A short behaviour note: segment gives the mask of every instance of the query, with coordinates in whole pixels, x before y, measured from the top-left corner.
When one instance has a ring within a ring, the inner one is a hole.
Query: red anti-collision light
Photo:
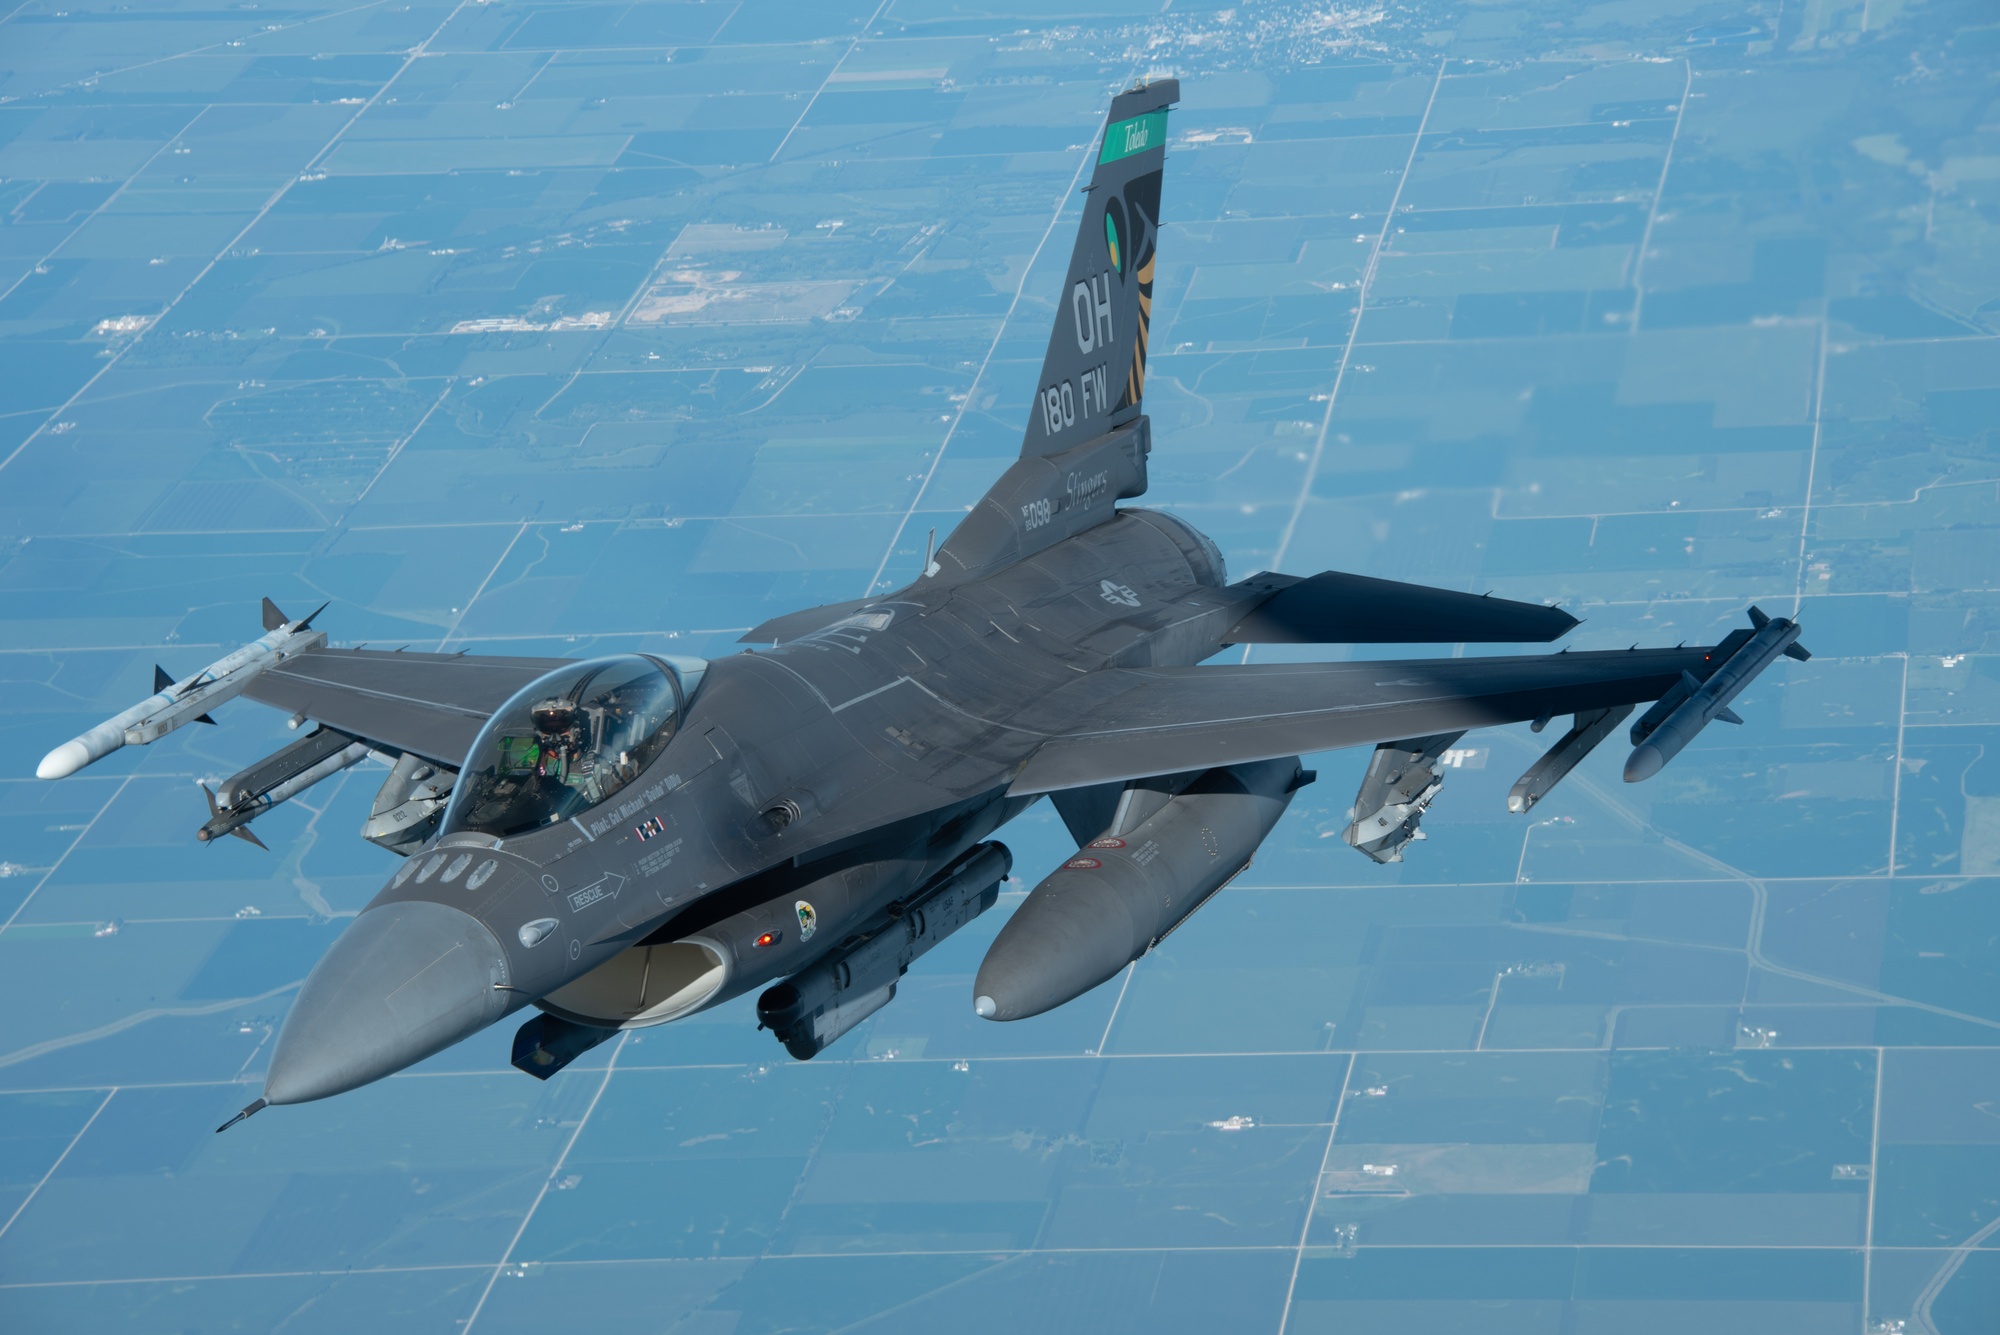
[[[752,945],[757,948],[763,948],[775,944],[779,938],[777,933],[766,932],[757,937]]]

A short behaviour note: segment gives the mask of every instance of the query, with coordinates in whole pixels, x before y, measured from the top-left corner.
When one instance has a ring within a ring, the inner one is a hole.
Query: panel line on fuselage
[[[906,683],[914,684],[913,679],[906,675],[902,675],[884,685],[852,698],[832,708],[832,712],[836,714]]]

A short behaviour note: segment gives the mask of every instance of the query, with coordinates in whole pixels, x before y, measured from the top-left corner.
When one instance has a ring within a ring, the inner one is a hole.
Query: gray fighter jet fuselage
[[[1577,624],[1559,609],[1327,572],[1307,579],[1269,573],[1230,583],[1216,545],[1176,515],[1117,504],[1145,493],[1152,435],[1142,408],[1171,80],[1122,92],[1112,104],[1020,455],[907,588],[776,618],[744,636],[751,649],[713,661],[627,654],[581,662],[322,648],[266,601],[266,639],[289,648],[217,664],[228,689],[315,722],[315,732],[225,783],[203,836],[237,833],[269,806],[370,752],[394,762],[363,834],[406,859],[310,974],[284,1023],[257,1108],[327,1097],[394,1073],[531,1004],[513,1062],[543,1079],[619,1030],[669,1022],[764,986],[757,1013],[795,1056],[808,1059],[889,1001],[913,960],[992,904],[1013,860],[990,836],[1044,793],[1052,796],[1079,849],[1018,906],[989,951],[973,988],[976,1013],[1001,1022],[1046,1011],[1117,975],[1240,872],[1310,774],[1299,754],[1347,746],[1376,746],[1346,840],[1376,861],[1399,860],[1441,783],[1440,756],[1466,729],[1575,714],[1575,726],[1516,787],[1516,811],[1537,802],[1640,702],[1658,701],[1633,729],[1635,781],[1656,772],[1777,655],[1802,656],[1794,623],[1751,614],[1756,626],[1709,647],[1372,662],[1198,665],[1234,643],[1545,643]],[[143,736],[122,715],[51,754],[48,770],[68,770]],[[200,673],[140,711],[179,726],[182,688],[222,689]]]

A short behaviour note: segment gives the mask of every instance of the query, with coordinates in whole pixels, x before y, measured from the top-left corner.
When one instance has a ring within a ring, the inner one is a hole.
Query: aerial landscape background
[[[2000,126],[2000,15],[1971,0],[1185,4],[1180,0],[634,0],[630,3],[22,0],[0,11],[0,978],[0,1325],[9,1331],[1078,1331],[1962,1335],[2000,1310],[2000,757]],[[1794,608],[1814,658],[1773,669],[1656,780],[1627,787],[1610,744],[1527,817],[1507,813],[1506,789],[1547,743],[1523,726],[1468,735],[1407,862],[1378,868],[1339,840],[1366,752],[1330,754],[1245,876],[1118,980],[1043,1018],[997,1026],[972,1015],[970,977],[1012,905],[1075,847],[1045,803],[1001,833],[1017,860],[1000,906],[921,960],[890,1007],[809,1064],[756,1030],[751,998],[599,1048],[544,1085],[508,1067],[509,1022],[379,1085],[212,1133],[253,1095],[296,984],[398,861],[357,836],[384,767],[364,763],[257,822],[269,849],[195,843],[210,785],[290,739],[279,715],[247,703],[55,784],[31,776],[47,749],[247,640],[266,594],[345,644],[581,657],[627,650],[717,656],[774,613],[900,587],[1018,450],[1097,132],[1117,88],[1175,75],[1146,405],[1155,425],[1149,496],[1217,538],[1232,572],[1339,570],[1565,605],[1578,649],[1703,641]]]

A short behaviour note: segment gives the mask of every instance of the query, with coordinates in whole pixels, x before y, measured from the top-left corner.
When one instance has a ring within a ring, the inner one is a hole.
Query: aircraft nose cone
[[[503,1015],[511,1006],[506,956],[492,933],[475,918],[449,906],[427,901],[404,901],[368,908],[350,925],[309,975],[278,1036],[263,1096],[272,1105],[318,1100],[372,1082],[430,1056]]]

